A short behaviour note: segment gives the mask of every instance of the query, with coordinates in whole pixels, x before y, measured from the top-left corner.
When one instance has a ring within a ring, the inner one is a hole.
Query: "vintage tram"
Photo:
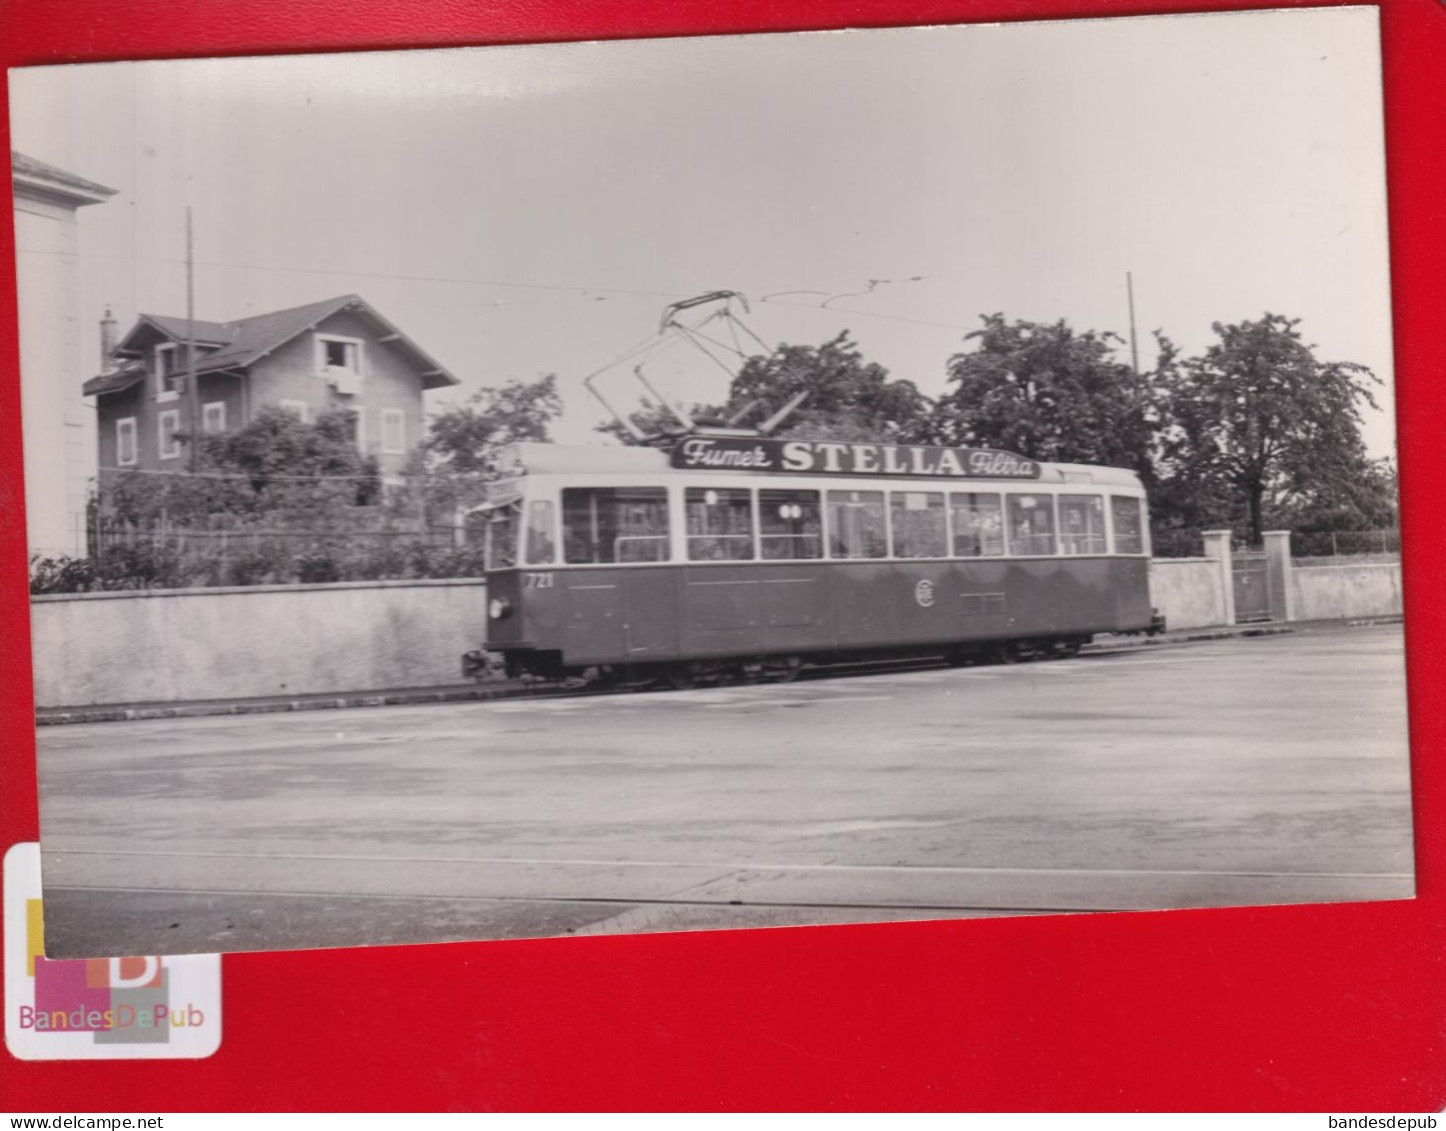
[[[486,537],[487,619],[485,650],[504,655],[508,675],[555,679],[582,678],[684,686],[745,676],[787,680],[809,665],[882,655],[941,655],[956,663],[1072,655],[1096,633],[1142,632],[1155,628],[1148,588],[1149,540],[1145,493],[1134,472],[1106,467],[1038,462],[992,450],[780,439],[697,427],[663,448],[517,444],[507,451],[481,512]],[[481,650],[464,657],[464,670],[475,675],[485,660]]]

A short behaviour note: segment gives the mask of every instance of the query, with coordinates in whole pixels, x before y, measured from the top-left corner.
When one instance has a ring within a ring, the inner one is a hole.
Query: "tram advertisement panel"
[[[674,469],[722,469],[794,474],[872,475],[972,479],[1039,479],[1042,470],[1037,462],[1007,451],[914,445],[719,437],[690,437],[673,448],[671,464]]]

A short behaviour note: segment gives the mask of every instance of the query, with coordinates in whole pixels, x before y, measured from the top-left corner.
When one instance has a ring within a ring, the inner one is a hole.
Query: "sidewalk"
[[[530,687],[518,681],[503,680],[481,684],[465,684],[431,687],[225,700],[221,699],[183,702],[156,702],[38,709],[36,725],[123,721],[403,705],[484,701],[525,696],[537,697],[575,694],[571,689]],[[1155,636],[1101,636],[1080,651],[1085,656],[1214,640],[1278,635],[1323,629],[1401,623],[1400,616],[1356,620],[1286,624],[1265,623],[1171,631]]]

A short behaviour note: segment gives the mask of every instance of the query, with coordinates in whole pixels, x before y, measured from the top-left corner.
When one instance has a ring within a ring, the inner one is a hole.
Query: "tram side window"
[[[772,489],[760,489],[759,496],[761,557],[766,560],[817,559],[823,557],[821,498],[819,491]]]
[[[555,559],[554,507],[552,500],[532,500],[529,505],[526,533],[526,562],[533,565],[552,564]]]
[[[947,557],[947,536],[944,497],[943,492],[896,491],[890,493],[891,521],[894,557],[907,559]]]
[[[1115,554],[1141,554],[1145,552],[1143,529],[1142,500],[1136,497],[1120,496],[1111,496],[1111,505],[1115,542]]]
[[[737,561],[754,559],[754,549],[751,491],[745,488],[688,488],[685,492],[685,506],[687,525],[688,558],[695,561]]]
[[[1052,495],[1044,494],[1010,494],[1008,498],[1009,536],[1009,552],[1018,555],[1051,555],[1055,554],[1054,511]]]
[[[624,487],[620,488],[565,488],[562,493],[564,560],[569,564],[644,563],[666,561],[669,557],[669,527],[666,489],[661,487]]]
[[[1001,499],[998,494],[959,492],[950,495],[954,536],[954,556],[964,558],[1000,556],[1004,554],[1004,535]]]
[[[1059,495],[1059,516],[1061,552],[1068,555],[1103,554],[1107,552],[1103,500],[1100,496],[1088,495]]]
[[[887,556],[887,530],[883,491],[828,491],[827,498],[829,529],[829,557],[841,559],[882,558]]]

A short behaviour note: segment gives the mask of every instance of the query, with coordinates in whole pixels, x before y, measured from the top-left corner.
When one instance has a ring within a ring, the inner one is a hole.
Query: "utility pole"
[[[194,272],[192,208],[188,205],[186,209],[186,293],[187,315],[187,429],[189,436],[189,464],[192,472],[197,471],[199,442],[199,398],[194,316]]]
[[[1127,271],[1127,294],[1129,310],[1130,334],[1130,340],[1133,370],[1138,377],[1140,370],[1137,343],[1132,277],[1132,272]]]

